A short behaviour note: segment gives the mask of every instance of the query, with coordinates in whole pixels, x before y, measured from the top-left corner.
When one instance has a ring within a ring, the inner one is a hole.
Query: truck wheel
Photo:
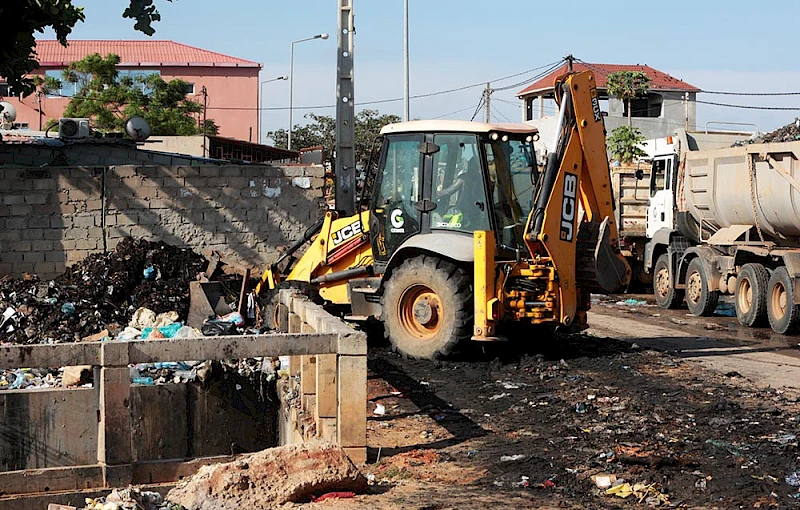
[[[800,305],[793,305],[792,298],[794,294],[794,282],[785,267],[779,267],[773,271],[768,283],[767,308],[768,320],[774,332],[781,334],[789,334],[797,332],[800,321]]]
[[[667,254],[662,254],[657,260],[654,270],[653,283],[654,294],[656,302],[661,308],[668,309],[674,309],[679,307],[683,299],[683,292],[674,288],[671,282],[671,271]]]
[[[472,283],[466,272],[453,264],[435,257],[421,256],[406,260],[388,278],[382,298],[382,318],[385,334],[395,350],[404,355],[416,358],[431,359],[449,354],[455,345],[463,339],[470,337],[473,324],[473,294]]]
[[[686,282],[686,301],[690,312],[697,316],[712,316],[717,306],[719,296],[719,292],[715,291],[710,291],[708,285],[708,276],[700,258],[694,258],[689,264],[687,271]]]
[[[761,264],[753,263],[743,265],[737,276],[734,300],[737,318],[740,324],[747,326],[757,326],[767,323],[767,292],[770,275],[766,268]]]

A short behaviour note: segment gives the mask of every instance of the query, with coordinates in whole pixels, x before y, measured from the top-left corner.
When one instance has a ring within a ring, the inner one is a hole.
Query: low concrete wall
[[[113,249],[122,238],[129,236],[191,247],[196,251],[217,250],[230,262],[257,269],[278,258],[277,248],[298,239],[323,213],[324,169],[320,166],[225,165],[221,166],[134,167],[130,166],[31,169],[0,167],[0,274],[18,275],[27,272],[50,278],[63,272],[66,267],[85,258],[89,254]]]
[[[283,409],[292,409],[280,426],[281,444],[323,438],[338,442],[356,464],[366,462],[366,407],[367,349],[366,334],[354,330],[303,297],[282,290],[281,329],[290,333],[172,339],[94,342],[21,346],[0,346],[0,367],[17,368],[25,366],[93,365],[95,388],[87,390],[32,390],[8,393],[2,413],[3,423],[18,429],[0,430],[0,436],[16,433],[5,467],[17,467],[32,461],[57,464],[60,467],[0,471],[0,510],[6,502],[44,492],[74,493],[81,490],[125,486],[129,484],[171,483],[196,472],[204,464],[231,460],[230,456],[204,457],[210,449],[229,446],[230,434],[244,434],[245,440],[258,440],[262,435],[274,437],[276,409],[263,409],[249,403],[234,375],[222,377],[215,393],[212,378],[196,388],[202,396],[193,397],[190,390],[176,390],[174,385],[151,387],[131,386],[129,364],[202,359],[212,360],[291,356],[291,372],[300,376],[299,398],[281,404]],[[202,438],[195,438],[196,421],[209,424]],[[258,388],[258,402],[279,400],[263,395],[267,385]],[[73,438],[68,427],[83,431],[83,436]],[[86,442],[95,438],[93,451],[87,451]],[[235,450],[251,449],[250,443],[244,443]],[[299,412],[309,417],[297,420]],[[220,435],[211,439],[212,429]]]
[[[132,453],[135,462],[143,462],[259,451],[277,445],[276,417],[277,405],[259,397],[254,387],[237,374],[227,373],[225,377],[212,379],[204,386],[194,383],[131,387]],[[99,409],[96,390],[92,388],[41,390],[12,390],[0,392],[0,471],[91,465],[97,462],[97,418]]]

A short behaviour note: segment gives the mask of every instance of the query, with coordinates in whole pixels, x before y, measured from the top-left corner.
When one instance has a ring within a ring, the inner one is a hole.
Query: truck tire
[[[657,304],[664,309],[674,309],[679,308],[683,299],[683,291],[675,289],[672,283],[669,259],[667,254],[662,254],[657,260],[653,274],[653,282],[654,296]]]
[[[458,342],[471,336],[473,324],[473,289],[471,280],[464,270],[451,263],[433,256],[419,256],[407,260],[391,273],[386,283],[381,301],[385,335],[396,351],[405,356],[424,359],[432,359],[449,354]]]
[[[742,325],[750,327],[764,325],[767,321],[767,305],[768,285],[770,276],[768,270],[760,263],[749,263],[744,265],[738,273],[734,298],[737,319]]]
[[[779,267],[773,271],[768,283],[767,306],[767,313],[770,325],[775,332],[781,334],[789,334],[796,333],[800,324],[800,305],[794,305],[792,302],[794,280],[789,274],[785,267]]]
[[[718,303],[719,292],[709,290],[708,281],[708,276],[704,266],[700,258],[693,258],[689,264],[686,275],[686,285],[685,294],[687,306],[692,314],[705,317],[713,315]]]

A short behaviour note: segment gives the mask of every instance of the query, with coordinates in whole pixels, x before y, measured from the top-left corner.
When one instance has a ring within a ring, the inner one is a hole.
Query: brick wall
[[[179,246],[188,246],[200,252],[210,249],[219,250],[226,260],[257,269],[277,258],[277,247],[290,244],[325,211],[322,199],[323,168],[319,166],[296,166],[228,165],[222,166],[135,167],[131,166],[31,169],[0,167],[0,274],[18,275],[27,272],[49,278],[61,273],[65,268],[92,253],[113,249],[122,238],[129,236],[160,240]]]

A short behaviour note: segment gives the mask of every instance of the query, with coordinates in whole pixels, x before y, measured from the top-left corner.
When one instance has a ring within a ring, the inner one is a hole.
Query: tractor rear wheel
[[[431,359],[449,354],[458,342],[471,336],[473,323],[473,292],[472,283],[466,271],[451,263],[433,256],[420,256],[405,260],[388,278],[382,298],[382,318],[385,334],[396,351],[406,356],[425,359]]]

